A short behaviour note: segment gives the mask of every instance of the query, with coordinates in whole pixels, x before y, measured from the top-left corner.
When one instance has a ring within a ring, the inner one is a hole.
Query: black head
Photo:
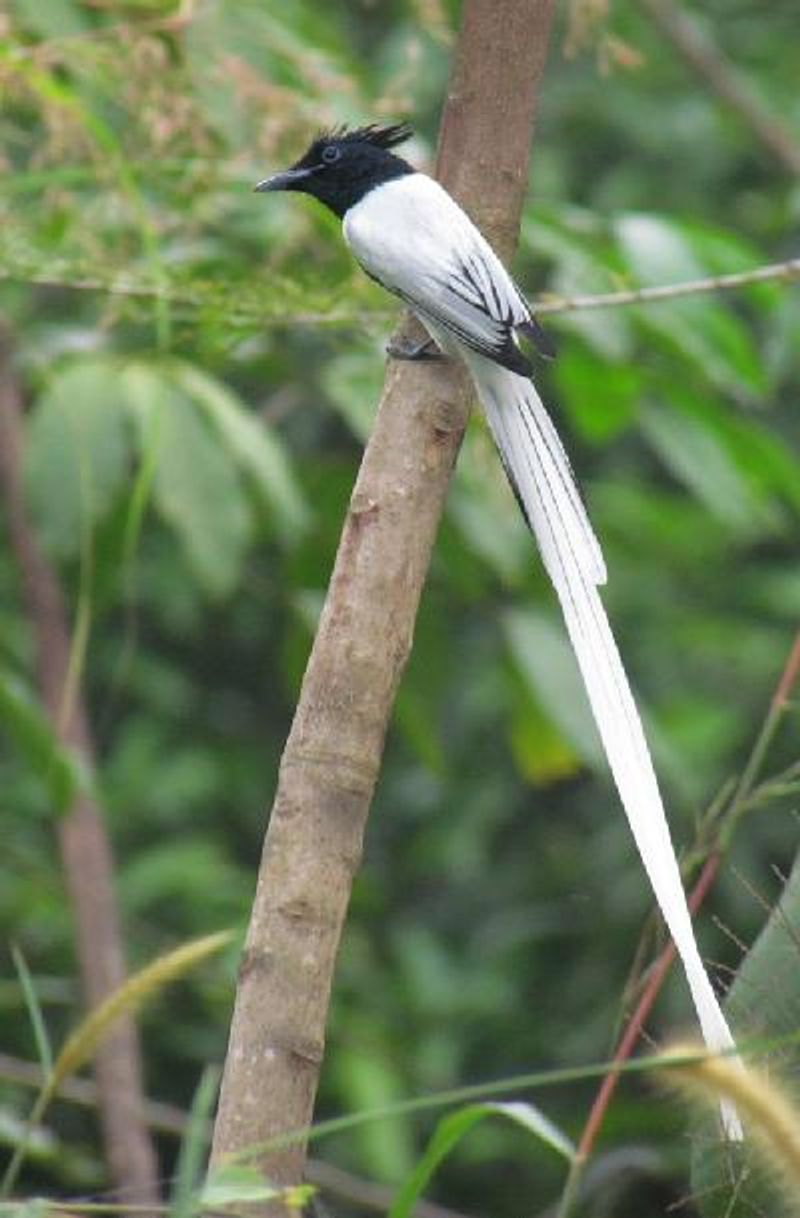
[[[305,154],[289,169],[265,179],[254,188],[258,191],[298,191],[314,196],[341,218],[356,203],[374,187],[398,177],[415,172],[410,165],[390,150],[409,138],[413,132],[406,124],[380,125],[372,124],[356,129],[338,128],[321,134],[314,140]]]

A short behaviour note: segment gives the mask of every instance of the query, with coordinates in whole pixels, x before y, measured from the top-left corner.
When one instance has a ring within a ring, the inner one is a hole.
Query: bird
[[[553,358],[554,347],[517,284],[475,224],[439,182],[415,168],[394,150],[414,134],[407,123],[370,124],[354,128],[338,127],[318,133],[304,154],[290,167],[255,184],[256,192],[298,192],[313,197],[341,219],[344,239],[364,272],[411,308],[429,336],[424,342],[387,348],[397,358],[457,357],[467,366],[509,480],[556,593],[612,775],[650,883],[680,957],[705,1043],[714,1052],[733,1050],[736,1045],[699,954],[668,823],[643,727],[599,591],[607,578],[606,565],[563,444],[533,384],[534,365],[522,342],[528,342],[544,357]],[[733,1142],[743,1137],[737,1111],[728,1103],[722,1109],[723,1134]]]

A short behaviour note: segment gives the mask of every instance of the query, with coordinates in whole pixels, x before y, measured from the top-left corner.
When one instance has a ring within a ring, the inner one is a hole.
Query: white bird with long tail
[[[520,290],[470,218],[436,181],[416,170],[392,150],[412,133],[403,124],[334,130],[319,136],[294,166],[257,184],[258,191],[296,191],[314,196],[342,219],[345,240],[367,274],[409,305],[443,353],[461,358],[468,368],[507,473],[538,546],[559,601],[616,787],[660,908],[681,959],[705,1042],[712,1051],[732,1050],[734,1041],[699,955],[660,793],[643,728],[598,589],[606,580],[605,564],[560,439],[530,379],[533,367],[519,345],[520,335],[531,339],[546,356],[553,351]],[[722,1110],[724,1132],[731,1141],[742,1137],[737,1112],[729,1105]],[[395,355],[426,356],[427,343]]]

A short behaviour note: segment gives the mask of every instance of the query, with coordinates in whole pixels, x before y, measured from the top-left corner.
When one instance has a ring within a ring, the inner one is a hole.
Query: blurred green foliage
[[[788,876],[780,899],[741,966],[728,995],[727,1010],[742,1033],[754,1039],[788,1038],[783,1045],[775,1045],[762,1067],[792,1097],[797,1107],[798,1093],[796,1036],[800,1020],[797,980],[797,931],[800,895],[800,862],[796,861]],[[741,1218],[754,1213],[768,1213],[776,1218],[791,1218],[796,1210],[797,1195],[771,1161],[761,1156],[743,1158],[741,1154],[714,1143],[709,1121],[698,1122],[693,1142],[692,1185],[701,1199],[702,1218]],[[733,1194],[730,1182],[735,1181]]]
[[[89,604],[91,626],[83,678],[101,763],[96,782],[109,815],[132,963],[140,964],[181,940],[246,920],[277,765],[382,373],[382,347],[398,310],[352,264],[333,220],[307,202],[253,197],[251,184],[298,153],[311,130],[332,122],[408,117],[420,135],[409,155],[430,163],[459,6],[442,0],[236,0],[180,5],[162,0],[12,0],[0,18],[0,309],[12,330],[27,403],[26,483],[35,524],[75,606]],[[546,580],[480,421],[474,420],[458,466],[400,696],[340,963],[319,1112],[324,1115],[474,1080],[605,1057],[611,1046],[630,961],[651,898],[605,769]],[[609,561],[608,605],[645,714],[677,841],[691,844],[697,815],[748,753],[800,616],[796,541],[800,516],[800,292],[768,283],[740,294],[559,316],[560,359],[538,378],[568,443]],[[515,272],[529,292],[592,292],[732,271],[793,255],[800,191],[739,118],[687,69],[633,0],[620,0],[609,14],[580,4],[559,15],[541,100],[529,198]],[[0,861],[0,926],[23,946],[55,1042],[76,1017],[74,949],[52,826],[80,775],[52,742],[36,706],[30,629],[22,611],[17,572],[0,534],[0,772],[4,847]],[[649,1214],[683,1187],[682,1116],[629,1082],[611,1111],[586,1213]],[[223,1058],[234,979],[234,959],[205,971],[142,1018],[151,1095],[188,1106],[205,1065]],[[702,947],[727,976],[758,929],[777,889],[771,866],[789,867],[797,838],[791,793],[768,814],[742,822],[712,906],[730,935],[701,918]],[[561,1187],[562,1165],[524,1138],[490,1122],[476,1130],[435,1180],[439,1196],[471,1213],[517,1214],[544,1206]],[[794,3],[694,2],[694,13],[723,55],[800,140]],[[52,1112],[53,1139],[29,1165],[29,1188],[67,1191],[102,1181],[92,1117],[64,1103]],[[325,1151],[344,1166],[395,1184],[412,1168],[434,1123],[395,1119],[328,1140]],[[0,1001],[5,1051],[33,1059],[35,1042],[9,956]],[[593,1091],[588,1085],[547,1094],[547,1112],[576,1137]],[[677,977],[660,1001],[654,1031],[690,1018],[685,986]],[[29,1105],[16,1088],[0,1082],[5,1138]],[[769,760],[776,771],[796,757],[785,732]],[[175,1147],[164,1138],[164,1175],[173,1169]]]

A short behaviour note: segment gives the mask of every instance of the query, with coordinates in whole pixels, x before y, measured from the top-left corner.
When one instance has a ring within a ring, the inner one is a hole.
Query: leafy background
[[[98,781],[114,842],[130,959],[138,965],[189,937],[245,923],[273,781],[364,438],[378,394],[395,305],[353,267],[333,220],[305,201],[253,197],[251,183],[296,156],[312,130],[332,122],[409,118],[419,135],[409,155],[430,163],[459,6],[438,0],[161,3],[12,0],[0,19],[1,311],[12,331],[26,400],[26,488],[38,532],[90,634],[81,669],[100,758]],[[455,477],[397,709],[339,968],[319,1112],[328,1115],[471,1081],[606,1057],[612,1045],[628,970],[650,899],[595,738],[550,592],[481,424],[474,419]],[[549,321],[561,358],[537,378],[563,429],[610,564],[607,603],[642,704],[678,842],[691,844],[700,812],[750,749],[800,616],[798,410],[800,294],[784,284],[639,308],[566,313]],[[636,0],[561,9],[541,101],[529,197],[515,273],[531,294],[601,291],[743,269],[796,254],[798,182],[675,52]],[[61,1039],[79,1011],[72,934],[52,831],[64,805],[63,772],[41,761],[47,730],[37,716],[30,631],[0,524],[0,774],[4,847],[0,855],[0,924],[28,960],[53,1038]],[[603,1134],[607,1168],[586,1212],[651,1213],[685,1189],[684,1114],[630,1082],[612,1108]],[[794,795],[740,825],[700,932],[704,951],[726,979],[757,932],[795,853]],[[145,1012],[142,1023],[150,1094],[186,1107],[205,1064],[223,1059],[236,965],[234,951]],[[715,49],[789,130],[800,131],[794,4],[715,0],[692,13]],[[541,1209],[560,1187],[561,1164],[512,1131],[488,1125],[475,1131],[436,1178],[435,1193],[468,1213]],[[64,1194],[105,1185],[92,1114],[62,1103],[49,1116],[52,1138],[28,1168],[27,1187]],[[430,1123],[412,1118],[375,1123],[325,1142],[326,1156],[363,1175],[396,1185],[413,1166]],[[4,1052],[33,1060],[35,1043],[9,955],[0,988]],[[589,1083],[547,1093],[548,1114],[577,1136],[593,1091]],[[659,1002],[655,1034],[690,1020],[686,988],[677,976]],[[28,1096],[7,1081],[0,1088],[7,1139],[27,1109]],[[791,732],[781,734],[769,759],[776,772],[794,759]],[[173,1171],[175,1145],[161,1139],[164,1176]]]

